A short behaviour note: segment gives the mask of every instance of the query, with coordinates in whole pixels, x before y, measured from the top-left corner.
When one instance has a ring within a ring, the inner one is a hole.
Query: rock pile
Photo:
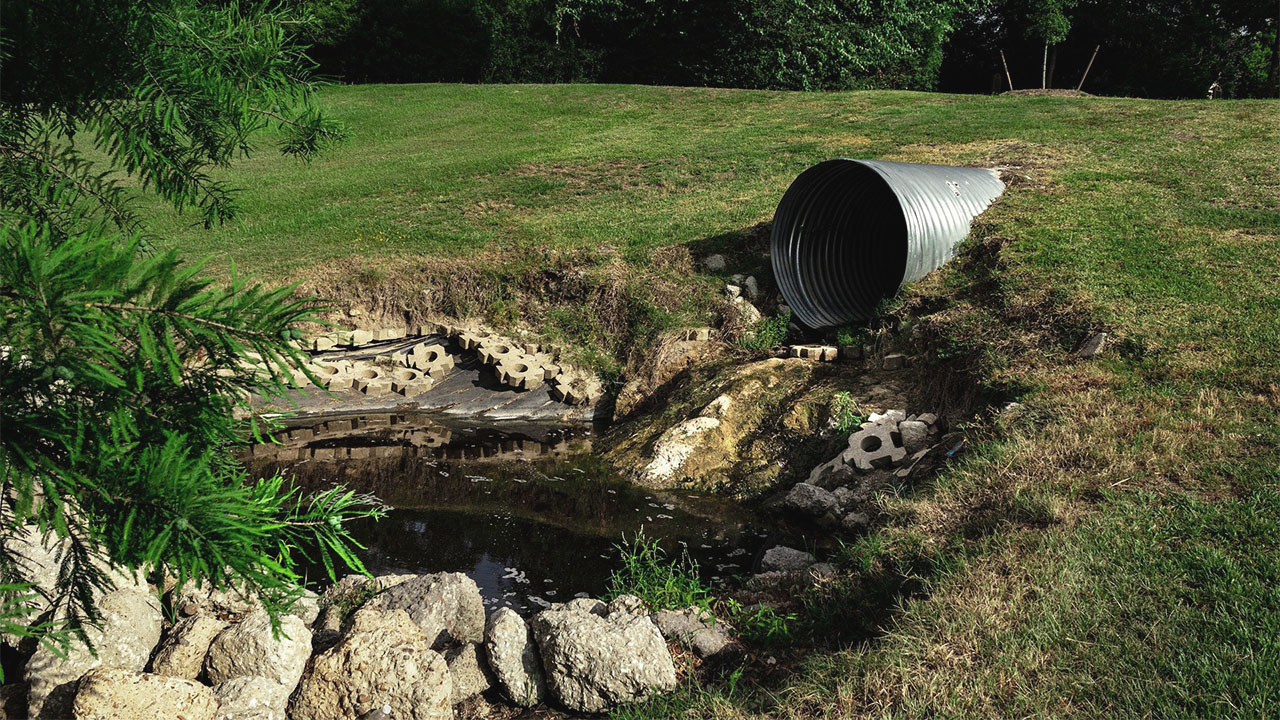
[[[584,598],[553,605],[527,621],[510,609],[500,608],[486,618],[476,582],[458,573],[434,574],[344,578],[319,597],[308,596],[274,625],[254,597],[187,587],[165,596],[178,618],[165,629],[158,589],[144,584],[118,589],[102,597],[103,627],[91,631],[99,656],[74,647],[66,660],[38,649],[24,672],[31,718],[116,718],[216,720],[322,720],[375,717],[444,720],[455,717],[456,707],[481,695],[528,708],[546,701],[575,712],[598,712],[676,688],[677,674],[668,640],[707,658],[726,656],[738,647],[726,626],[696,608],[652,613],[638,597],[622,596],[609,603]]]

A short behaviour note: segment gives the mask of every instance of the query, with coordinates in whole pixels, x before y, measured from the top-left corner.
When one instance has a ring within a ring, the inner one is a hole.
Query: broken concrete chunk
[[[925,422],[907,420],[899,423],[898,427],[904,450],[909,454],[914,454],[924,448],[928,437],[928,426]]]
[[[1073,354],[1075,357],[1084,359],[1091,358],[1101,353],[1105,346],[1108,336],[1107,332],[1098,332],[1087,338]]]
[[[904,368],[907,364],[907,355],[899,353],[887,354],[883,359],[883,369],[888,370],[895,370]]]

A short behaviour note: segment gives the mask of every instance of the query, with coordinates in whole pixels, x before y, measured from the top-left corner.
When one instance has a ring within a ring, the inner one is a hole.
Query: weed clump
[[[641,598],[652,610],[681,609],[694,606],[710,611],[711,593],[698,577],[698,567],[686,551],[676,560],[669,558],[656,539],[647,537],[641,530],[629,540],[625,538],[615,546],[622,560],[622,566],[611,574],[606,600],[629,594]]]
[[[741,348],[751,351],[765,351],[779,346],[785,343],[789,334],[789,325],[792,313],[788,310],[776,315],[763,319],[753,328],[745,333],[738,339],[737,343]]]

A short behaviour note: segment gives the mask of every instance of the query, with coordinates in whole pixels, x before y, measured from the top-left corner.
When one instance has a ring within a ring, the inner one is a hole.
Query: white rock
[[[692,650],[701,658],[715,657],[725,652],[733,646],[733,641],[725,627],[706,611],[696,607],[690,607],[683,610],[664,610],[654,613],[651,617],[658,628],[665,638]]]
[[[653,458],[645,467],[644,473],[649,480],[659,484],[671,479],[678,473],[697,447],[698,443],[694,438],[702,434],[719,428],[721,423],[717,417],[699,416],[681,422],[665,431],[654,445]]]
[[[376,717],[378,713],[399,720],[452,720],[452,681],[445,659],[430,648],[431,640],[404,610],[397,609],[386,612],[363,608],[352,617],[351,627],[338,645],[316,657],[294,696],[289,715],[291,720],[329,720],[351,718]]]
[[[606,618],[587,612],[565,609],[544,611],[533,618],[532,627],[541,653],[549,691],[553,698],[571,710],[582,712],[601,712],[620,704],[638,701],[656,692],[673,690],[678,685],[673,660],[660,632],[649,617],[620,612],[613,613]]]
[[[24,675],[28,684],[28,708],[30,718],[65,718],[71,715],[71,704],[76,691],[76,682],[88,671],[99,667],[140,672],[144,669],[161,635],[162,615],[158,601],[152,594],[131,588],[108,592],[98,602],[101,619],[100,627],[86,627],[85,631],[99,655],[95,658],[83,643],[74,640],[64,660],[43,644],[39,645],[27,664]]]
[[[924,448],[927,442],[929,427],[925,422],[905,420],[898,423],[898,428],[902,441],[903,447],[907,454],[913,454]]]
[[[438,650],[451,641],[466,642],[480,642],[483,638],[485,615],[483,601],[476,584],[472,579],[461,573],[439,573],[419,576],[396,585],[370,600],[365,606],[369,609],[383,611],[402,609],[419,625],[431,640],[432,647]]]
[[[152,661],[152,672],[159,675],[178,677],[190,680],[196,680],[203,669],[207,653],[214,639],[227,627],[226,623],[211,615],[201,614],[180,621],[171,628]]]
[[[757,300],[760,294],[759,288],[756,278],[753,276],[748,276],[743,282],[743,290],[747,298],[753,302]]]
[[[523,619],[515,611],[504,607],[497,610],[488,617],[485,633],[485,645],[487,660],[499,686],[511,701],[523,707],[530,707],[542,703],[545,696],[545,686],[540,658],[531,631]],[[566,603],[564,607],[572,606],[575,600]],[[577,608],[582,609],[581,603]]]
[[[178,718],[185,720],[214,720],[218,706],[212,690],[197,682],[175,677],[136,672],[115,668],[100,668],[90,672],[81,679],[74,700],[73,711],[75,720],[171,720]]]
[[[467,643],[448,651],[445,656],[453,687],[452,701],[455,705],[482,693],[490,688],[492,684],[487,668],[478,651],[480,645],[476,643]]]
[[[280,630],[278,638],[273,633],[270,618],[265,610],[255,610],[217,636],[212,644],[206,657],[206,672],[211,683],[218,684],[236,677],[249,676],[265,677],[277,681],[292,691],[299,681],[311,652],[311,632],[298,617],[287,615],[280,618]]]
[[[219,703],[218,720],[285,720],[290,690],[280,683],[268,678],[256,676],[241,676],[226,681],[217,685],[213,690]]]

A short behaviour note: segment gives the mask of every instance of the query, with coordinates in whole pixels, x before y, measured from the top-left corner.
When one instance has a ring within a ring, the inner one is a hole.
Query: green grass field
[[[149,228],[167,246],[276,280],[300,279],[332,298],[391,314],[419,303],[606,347],[599,365],[616,371],[655,328],[709,317],[720,278],[698,273],[694,260],[710,252],[728,252],[733,267],[768,275],[764,224],[792,177],[814,162],[835,156],[1003,166],[1014,176],[1005,197],[984,216],[962,258],[908,292],[901,312],[971,365],[979,383],[1013,392],[1025,407],[999,423],[976,423],[974,450],[931,483],[881,497],[877,531],[847,549],[846,579],[809,598],[811,624],[854,622],[868,581],[889,578],[887,608],[872,639],[848,648],[836,642],[787,658],[784,669],[731,690],[717,685],[626,712],[633,716],[930,717],[1269,717],[1280,712],[1280,102],[1174,102],[1097,98],[955,96],[891,92],[821,94],[608,86],[427,86],[330,87],[322,100],[354,134],[349,142],[308,167],[262,152],[222,174],[243,189],[241,220],[211,231],[188,227],[192,219],[151,205]],[[1098,327],[1113,334],[1108,352],[1087,362],[1068,356],[1083,332]],[[564,277],[580,270],[586,279],[566,291]]]

